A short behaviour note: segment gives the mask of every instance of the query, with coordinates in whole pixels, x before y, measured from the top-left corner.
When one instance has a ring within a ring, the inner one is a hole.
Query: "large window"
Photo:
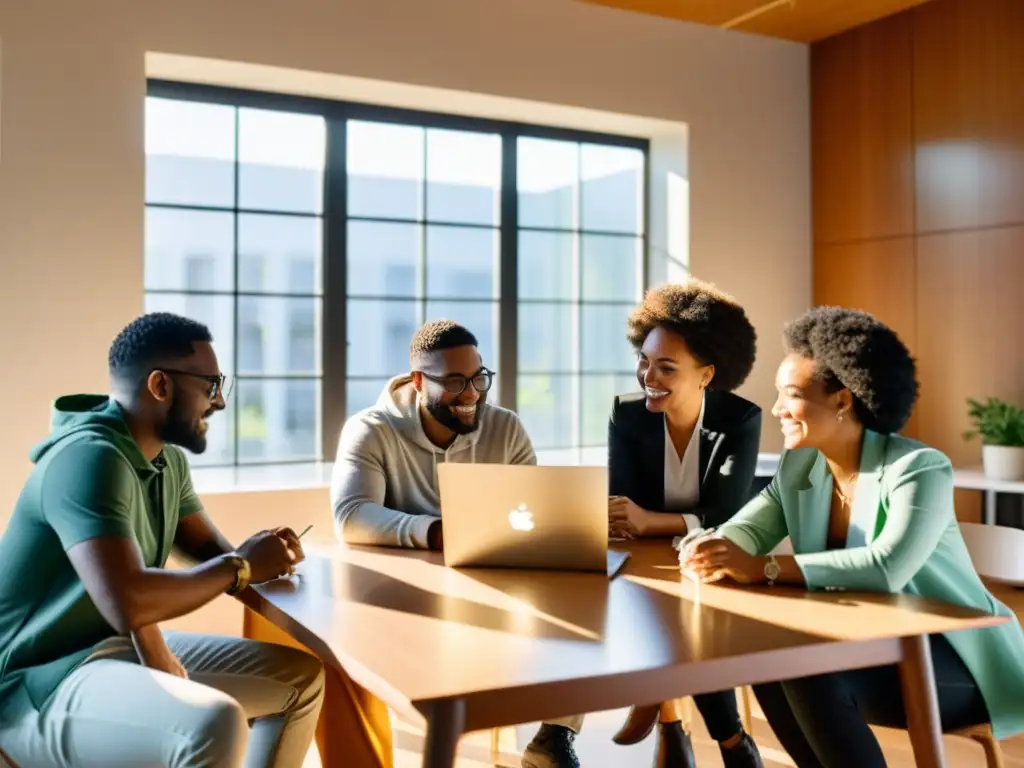
[[[347,309],[348,331],[347,414],[374,404],[390,377],[408,368],[408,341],[424,320],[445,317],[467,326],[478,336],[482,358],[493,367],[498,364],[499,236],[502,150],[501,135],[352,120],[347,123]],[[500,398],[500,389],[494,389],[488,397]]]
[[[408,340],[424,320],[446,317],[461,322],[477,334],[485,364],[499,372],[490,400],[518,410],[542,458],[562,462],[585,461],[604,446],[608,411],[614,393],[635,389],[634,356],[624,340],[626,316],[644,289],[646,143],[639,140],[345,103],[151,82],[146,113],[146,309],[175,311],[210,325],[223,370],[237,380],[225,416],[211,421],[208,452],[193,461],[211,466],[331,459],[343,419],[376,401],[389,378],[408,369]]]
[[[634,354],[625,341],[626,317],[633,308],[643,284],[644,153],[637,149],[526,137],[518,140],[517,186],[518,202],[518,357],[517,408],[539,452],[563,453],[569,462],[584,457],[586,449],[605,447],[608,414],[614,394],[636,389]]]
[[[197,463],[223,465],[320,459],[321,335],[321,251],[326,124],[322,116],[150,97],[146,104],[146,137],[145,310],[168,310],[205,322],[213,332],[222,370],[236,377],[226,416],[211,420],[208,452],[194,459]]]

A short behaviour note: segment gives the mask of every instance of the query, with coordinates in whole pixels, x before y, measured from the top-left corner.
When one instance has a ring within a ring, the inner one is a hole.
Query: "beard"
[[[468,424],[462,421],[451,409],[460,404],[458,400],[447,403],[443,403],[438,400],[426,400],[426,409],[430,415],[444,427],[459,435],[469,434],[476,431],[479,427],[482,410],[486,398],[481,396],[476,405],[473,421]]]
[[[195,454],[201,454],[207,449],[207,438],[201,426],[186,413],[179,397],[174,397],[165,422],[159,432],[160,439],[166,443],[179,446]],[[206,415],[208,417],[213,411],[209,411]]]

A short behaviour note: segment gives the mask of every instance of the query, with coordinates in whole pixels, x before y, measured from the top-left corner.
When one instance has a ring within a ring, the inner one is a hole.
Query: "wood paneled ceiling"
[[[733,29],[801,42],[813,42],[921,4],[928,0],[579,0],[585,2],[680,20]]]

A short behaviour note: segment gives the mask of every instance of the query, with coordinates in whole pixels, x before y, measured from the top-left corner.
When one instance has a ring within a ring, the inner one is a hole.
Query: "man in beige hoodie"
[[[375,405],[352,416],[342,430],[332,476],[331,498],[337,534],[346,543],[443,550],[443,533],[436,468],[439,462],[507,464],[537,464],[533,446],[516,413],[485,401],[495,376],[482,362],[475,336],[464,327],[446,319],[427,323],[412,337],[409,372],[390,380]],[[572,742],[583,721],[580,716],[544,723],[524,754],[523,768],[579,768]]]

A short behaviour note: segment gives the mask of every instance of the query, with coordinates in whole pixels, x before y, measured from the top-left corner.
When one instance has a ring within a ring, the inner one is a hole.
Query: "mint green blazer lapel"
[[[881,480],[884,469],[887,437],[866,429],[863,439],[860,470],[855,487],[854,498],[846,543],[846,548],[862,547],[872,543],[884,524],[886,514],[882,508]]]
[[[874,540],[884,524],[885,513],[882,507],[881,481],[885,464],[887,437],[865,430],[861,456],[861,468],[855,485],[854,500],[845,548],[864,547]],[[826,551],[827,546],[828,525],[831,510],[833,478],[823,455],[819,452],[809,470],[803,486],[797,490],[798,513],[795,520],[796,535],[790,536],[797,553]]]
[[[826,461],[823,455],[818,453],[808,473],[804,486],[797,490],[798,513],[793,521],[797,525],[791,525],[791,540],[795,552],[814,552],[826,550],[827,534],[831,504],[832,484]]]

